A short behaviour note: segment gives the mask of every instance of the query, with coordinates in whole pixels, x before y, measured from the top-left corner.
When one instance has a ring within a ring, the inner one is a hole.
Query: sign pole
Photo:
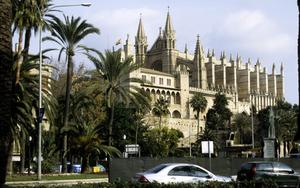
[[[208,141],[208,146],[209,160],[209,168],[211,172],[211,156],[210,145],[210,141]]]

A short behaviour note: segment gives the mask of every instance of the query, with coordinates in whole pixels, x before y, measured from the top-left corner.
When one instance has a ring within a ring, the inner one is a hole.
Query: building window
[[[146,81],[146,75],[142,75],[142,80],[145,81]]]
[[[155,77],[153,76],[151,76],[151,83],[153,83],[154,85],[155,81]]]
[[[167,85],[170,86],[171,86],[171,79],[167,79]]]
[[[159,84],[162,85],[163,85],[163,78],[159,78]]]

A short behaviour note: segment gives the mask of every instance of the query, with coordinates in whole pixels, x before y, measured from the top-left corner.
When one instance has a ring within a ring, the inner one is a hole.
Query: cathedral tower
[[[162,65],[163,63],[162,71],[168,73],[172,74],[175,71],[176,67],[176,61],[177,51],[175,48],[175,40],[176,42],[175,35],[175,31],[172,24],[171,17],[169,12],[168,10],[167,17],[165,27],[165,29],[163,33],[163,39],[162,37],[163,45],[163,56]]]
[[[145,34],[143,25],[142,20],[140,17],[137,33],[135,40],[135,49],[136,59],[136,63],[143,64],[145,63],[145,59],[147,50],[147,38]]]

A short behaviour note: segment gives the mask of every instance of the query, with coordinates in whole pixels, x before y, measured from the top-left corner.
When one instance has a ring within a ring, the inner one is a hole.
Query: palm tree
[[[35,33],[38,31],[38,28],[41,24],[45,30],[47,23],[47,17],[52,17],[52,15],[48,13],[52,11],[58,11],[51,8],[53,4],[51,4],[51,0],[39,0],[35,1],[29,0],[12,0],[13,8],[13,22],[14,26],[13,31],[18,30],[19,32],[19,40],[17,53],[18,55],[18,64],[22,63],[22,59],[21,56],[23,56],[23,60],[26,61],[28,57],[28,54],[30,43],[31,36],[33,29]],[[25,33],[24,47],[22,50],[24,31]],[[41,17],[46,17],[44,18]],[[17,80],[18,82],[18,77]]]
[[[20,142],[21,156],[21,173],[24,169],[25,155],[25,140],[33,131],[36,119],[33,117],[38,117],[33,114],[33,110],[37,110],[38,108],[37,103],[38,105],[39,76],[38,74],[39,64],[36,63],[34,58],[27,61],[23,62],[20,68],[20,75],[19,82],[15,85],[14,94],[15,100],[15,104],[13,108],[13,120],[14,124],[17,124],[20,129],[14,131],[17,135],[15,140]],[[48,120],[52,125],[54,120],[56,105],[56,101],[53,97],[51,92],[53,81],[51,78],[51,74],[53,67],[49,65],[43,65],[43,78],[42,82],[43,86],[42,88],[45,113]],[[14,67],[14,74],[16,74],[16,67]]]
[[[196,93],[192,98],[190,102],[192,107],[195,112],[196,110],[197,126],[197,137],[199,136],[200,116],[200,111],[202,114],[205,110],[207,106],[207,101],[205,97],[204,97],[202,93]]]
[[[91,34],[99,34],[99,30],[92,25],[88,23],[84,20],[82,21],[80,17],[76,18],[75,19],[72,15],[71,19],[67,16],[64,15],[64,19],[63,21],[56,17],[53,17],[53,20],[50,20],[49,23],[51,27],[52,36],[46,37],[43,39],[54,42],[60,46],[59,56],[58,59],[60,60],[62,54],[64,51],[66,55],[67,65],[67,79],[65,101],[64,121],[63,126],[67,126],[68,122],[70,96],[72,84],[73,70],[74,65],[73,58],[76,52],[81,49],[85,49],[85,47],[79,44],[84,38]],[[67,150],[67,135],[64,138],[64,154]],[[67,157],[63,157],[63,172],[66,172],[66,158]],[[65,154],[61,155],[65,156]]]
[[[159,97],[155,103],[153,108],[152,110],[155,116],[159,117],[159,129],[161,129],[162,117],[167,115],[168,113],[169,115],[169,109],[168,111],[169,104],[169,100],[166,99],[162,97]]]
[[[124,103],[127,105],[132,104],[139,109],[144,108],[150,108],[150,96],[142,89],[137,85],[144,83],[141,79],[132,77],[130,77],[130,73],[137,70],[141,66],[132,62],[132,56],[124,60],[121,59],[121,51],[116,51],[118,52],[106,50],[104,54],[100,52],[95,51],[97,56],[93,56],[87,53],[88,58],[93,62],[96,68],[96,72],[94,72],[94,79],[98,81],[90,87],[97,89],[101,88],[104,94],[108,111],[109,120],[108,127],[108,146],[112,146],[112,130],[113,126],[114,116],[115,107],[117,103]]]
[[[115,154],[120,157],[121,153],[118,149],[115,148],[115,147],[103,145],[99,135],[97,132],[96,126],[92,123],[91,124],[87,123],[85,123],[77,127],[74,135],[75,135],[72,140],[72,150],[76,151],[78,155],[82,158],[82,164],[81,173],[82,173],[88,172],[89,162],[89,157],[94,153],[101,154],[102,152],[110,156]]]
[[[0,0],[0,8],[1,12],[0,17],[0,21],[1,25],[0,30],[0,92],[0,128],[0,151],[1,155],[0,160],[0,188],[4,185],[6,177],[8,160],[13,140],[11,129],[13,125],[11,121],[12,117],[12,113],[11,110],[13,105],[12,86],[13,81],[12,72],[13,61],[12,58],[12,45],[11,24],[12,16],[11,12],[12,8],[11,1],[9,0]]]

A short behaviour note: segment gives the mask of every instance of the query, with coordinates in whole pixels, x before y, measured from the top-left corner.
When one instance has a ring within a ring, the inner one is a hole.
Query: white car
[[[192,164],[180,163],[167,163],[165,164],[161,164],[150,169],[142,173],[137,173],[133,179],[133,181],[144,182],[144,183],[148,182],[169,183],[195,183],[209,181],[230,182],[233,180],[229,177],[215,175],[207,170],[197,165]]]

